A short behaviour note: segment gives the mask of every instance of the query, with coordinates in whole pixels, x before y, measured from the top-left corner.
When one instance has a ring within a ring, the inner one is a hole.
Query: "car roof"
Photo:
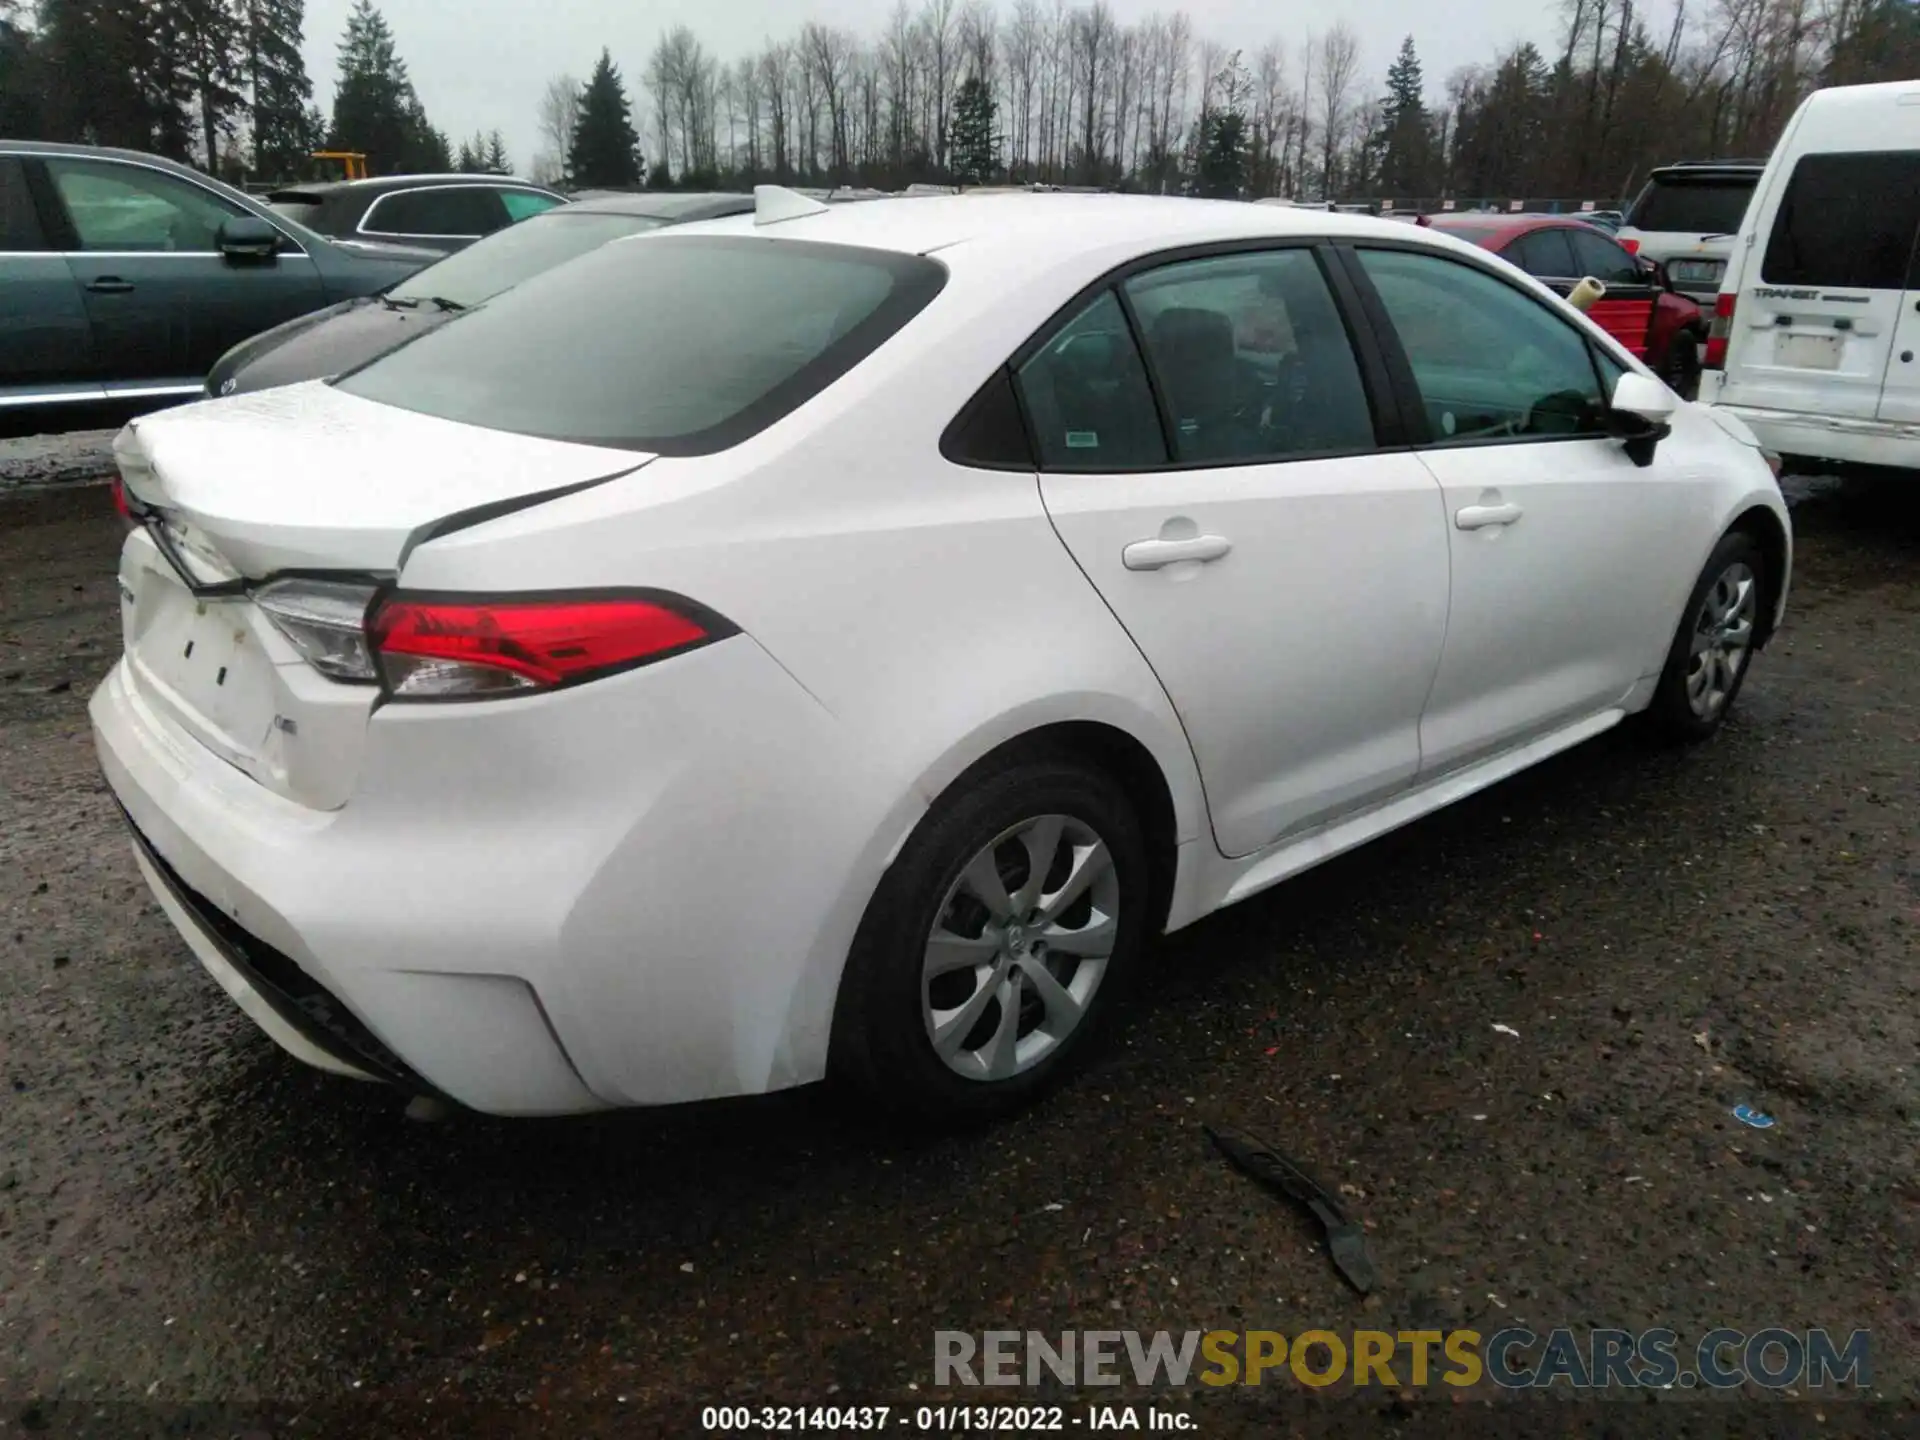
[[[867,247],[919,255],[964,247],[972,255],[1035,264],[1132,244],[1142,253],[1186,244],[1288,237],[1407,238],[1410,226],[1375,217],[1257,205],[1239,201],[1113,194],[999,193],[876,198],[852,204],[834,205],[762,226],[735,218],[713,222],[715,230]]]
[[[1606,232],[1588,221],[1583,214],[1469,214],[1457,216],[1444,214],[1427,217],[1427,225],[1422,227],[1459,235],[1491,249],[1530,232],[1549,229],[1581,230],[1604,236]]]
[[[449,187],[461,185],[509,185],[555,193],[535,183],[512,176],[482,173],[457,172],[441,174],[417,174],[369,177],[364,179],[308,182],[295,182],[276,187],[267,193],[269,199],[298,196],[324,197],[345,193],[367,193],[419,187]]]
[[[571,202],[560,209],[572,213],[600,213],[664,219],[687,219],[715,217],[752,211],[755,202],[752,194],[720,192],[601,192]]]

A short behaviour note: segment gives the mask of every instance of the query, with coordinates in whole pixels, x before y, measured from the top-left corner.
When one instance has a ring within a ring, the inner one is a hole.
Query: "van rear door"
[[[1749,257],[1738,300],[1724,401],[1754,407],[1870,420],[1879,414],[1896,332],[1902,328],[1907,277],[1920,224],[1920,150],[1803,154],[1797,161],[1769,223],[1764,219],[1751,241],[1761,252],[1757,268]]]

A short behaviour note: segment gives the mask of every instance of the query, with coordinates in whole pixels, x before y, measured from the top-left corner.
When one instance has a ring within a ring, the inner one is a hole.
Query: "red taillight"
[[[1717,296],[1713,320],[1710,326],[1703,362],[1704,369],[1724,370],[1735,310],[1736,296],[1734,292],[1722,292]]]
[[[390,695],[406,699],[469,698],[524,693],[572,684],[683,652],[733,632],[725,622],[676,597],[588,596],[529,599],[437,599],[397,595],[379,603],[366,628]]]
[[[1633,238],[1625,238],[1617,242],[1631,255],[1638,255],[1641,247],[1640,242]]]
[[[110,490],[113,507],[122,520],[129,526],[137,525],[137,520],[129,503],[122,478],[117,473],[111,479]]]

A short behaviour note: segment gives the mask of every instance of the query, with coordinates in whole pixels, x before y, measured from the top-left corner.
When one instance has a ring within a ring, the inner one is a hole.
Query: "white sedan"
[[[1735,419],[1681,402],[1646,368],[1535,281],[1473,246],[1385,220],[1244,204],[1098,195],[951,195],[834,208],[769,187],[755,216],[619,241],[528,283],[348,375],[139,419],[119,439],[125,655],[91,701],[99,754],[156,896],[202,964],[276,1041],[310,1063],[501,1114],[561,1113],[767,1091],[838,1075],[888,1109],[944,1121],[1002,1112],[1070,1071],[1157,934],[1178,928],[1634,717],[1681,741],[1712,735],[1784,609],[1792,541],[1773,463]]]

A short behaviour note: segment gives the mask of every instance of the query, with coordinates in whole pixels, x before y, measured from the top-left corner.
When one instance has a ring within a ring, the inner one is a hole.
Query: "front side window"
[[[1111,289],[1103,291],[1047,340],[1017,372],[1017,386],[1035,436],[1041,467],[1051,470],[1109,471],[1146,468],[1166,464],[1167,454],[1153,395],[1123,310]]]
[[[378,402],[483,428],[672,455],[706,454],[733,445],[773,423],[859,363],[930,303],[945,282],[945,267],[928,258],[848,246],[739,237],[662,235],[616,240],[501,293],[485,305],[378,358],[336,382],[341,389]]]
[[[660,227],[660,221],[640,216],[568,213],[510,227],[419,271],[388,292],[397,300],[447,299],[466,309],[483,302],[521,282],[620,237]]]
[[[1406,354],[1436,443],[1541,439],[1605,433],[1606,405],[1585,336],[1532,297],[1473,266],[1439,256],[1398,251],[1364,249],[1358,252]]]
[[[498,192],[510,224],[543,212],[563,203],[559,198],[530,191],[512,190],[502,190]]]
[[[1797,162],[1776,215],[1763,260],[1762,278],[1770,286],[1904,289],[1920,226],[1920,151],[1805,155]]]
[[[106,161],[49,156],[42,162],[72,222],[81,251],[214,253],[220,228],[226,220],[244,213],[198,186],[158,170]]]
[[[1248,462],[1371,448],[1375,438],[1371,410],[1344,324],[1313,252],[1300,247],[1180,262],[1130,278],[1124,288],[1138,318],[1148,358],[1171,422],[1175,462],[1187,464]]]
[[[1601,234],[1584,231],[1566,232],[1572,244],[1578,268],[1574,274],[1592,277],[1611,287],[1643,285],[1648,282],[1633,257],[1618,243]]]

